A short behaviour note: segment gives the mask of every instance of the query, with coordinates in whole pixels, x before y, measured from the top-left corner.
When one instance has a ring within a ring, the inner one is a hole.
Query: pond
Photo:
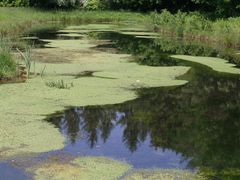
[[[126,162],[136,169],[153,169],[151,168],[186,170],[192,172],[200,171],[205,176],[209,178],[223,178],[236,179],[240,178],[239,168],[240,162],[240,75],[214,70],[211,65],[192,62],[171,57],[173,54],[212,57],[219,57],[222,53],[217,48],[185,41],[178,39],[160,37],[153,33],[140,30],[131,32],[127,29],[115,30],[104,28],[92,28],[80,29],[73,27],[66,30],[54,32],[44,32],[33,34],[38,37],[31,41],[42,51],[59,46],[53,41],[64,41],[67,48],[67,41],[77,41],[86,38],[91,41],[98,42],[93,46],[86,47],[94,51],[106,52],[117,54],[131,54],[134,61],[138,62],[142,66],[147,65],[153,67],[192,67],[176,79],[180,81],[187,81],[187,83],[173,84],[167,87],[161,87],[153,86],[148,88],[143,85],[139,87],[137,82],[143,80],[138,78],[134,88],[138,98],[130,98],[126,101],[112,105],[68,106],[64,112],[53,113],[43,120],[58,129],[65,138],[64,148],[47,152],[30,158],[31,163],[38,161],[43,161],[53,156],[103,156]],[[18,174],[20,179],[30,178],[23,170],[29,162],[29,156],[27,162],[22,158],[16,159],[17,169],[10,160],[0,164],[0,174],[6,179],[14,179],[14,174]],[[118,78],[107,73],[103,73],[99,70],[84,74],[70,74],[75,75],[75,79],[86,79],[91,82],[91,78],[108,79]],[[60,56],[55,56],[56,64]],[[13,173],[9,175],[9,167]],[[75,47],[75,52],[79,49]]]

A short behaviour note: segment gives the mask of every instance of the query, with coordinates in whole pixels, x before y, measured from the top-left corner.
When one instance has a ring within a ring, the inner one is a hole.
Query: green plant
[[[32,59],[31,55],[31,51],[30,47],[26,47],[25,50],[25,52],[23,52],[18,49],[17,50],[20,54],[24,61],[27,71],[27,73],[28,77],[29,77],[31,69]],[[34,69],[35,67],[35,61],[34,63]]]
[[[11,53],[11,49],[9,41],[5,39],[1,38],[0,39],[0,79],[3,78],[7,77],[11,77],[15,75],[16,73],[16,64]]]
[[[1,0],[0,3],[0,7],[6,7],[6,6],[10,7],[14,7],[27,6],[29,5],[29,0]]]
[[[83,9],[90,10],[96,10],[100,9],[100,0],[90,0],[86,1],[86,2],[83,7],[85,8]]]
[[[70,89],[71,87],[75,87],[74,86],[72,82],[70,85],[66,83],[62,80],[58,80],[60,81],[54,81],[46,82],[46,86],[53,88],[64,89]]]

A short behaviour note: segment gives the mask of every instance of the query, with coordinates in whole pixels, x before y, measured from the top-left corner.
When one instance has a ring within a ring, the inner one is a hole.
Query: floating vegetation
[[[51,161],[53,160],[49,160],[45,162],[34,167],[29,168],[27,171],[34,174],[34,179],[39,180],[52,179],[56,180],[81,179],[87,180],[98,179],[111,180],[116,179],[124,175],[131,167],[129,164],[115,160],[109,159],[110,158],[98,157],[81,157],[69,162],[62,162],[57,160]]]
[[[204,178],[197,174],[189,171],[184,170],[170,169],[156,169],[154,170],[140,170],[134,171],[124,178],[126,180],[146,180],[144,179],[151,180],[176,180],[180,179],[185,180],[204,180]]]
[[[221,72],[235,74],[240,74],[240,69],[235,67],[237,66],[235,65],[230,63],[226,60],[220,58],[208,57],[191,56],[187,55],[172,55],[171,57],[173,58],[182,60],[187,61],[199,63],[207,66],[211,68],[216,71]]]
[[[184,80],[177,80],[176,77],[185,74],[190,68],[181,66],[165,67],[152,67],[140,65],[128,61],[132,59],[130,54],[118,54],[102,52],[90,48],[96,46],[96,41],[82,40],[48,40],[47,48],[41,49],[35,49],[32,51],[39,61],[36,64],[36,74],[43,74],[44,71],[44,76],[30,79],[25,83],[21,84],[12,84],[0,86],[1,110],[0,108],[1,118],[0,125],[1,129],[0,134],[0,155],[3,160],[10,157],[27,153],[37,153],[60,149],[64,147],[64,138],[57,129],[46,122],[42,121],[45,117],[57,111],[61,111],[68,106],[76,106],[97,105],[121,103],[130,100],[134,99],[138,96],[133,89],[132,85],[139,79],[138,87],[152,87],[181,85],[188,82]],[[69,89],[50,88],[46,86],[46,82],[53,82],[50,86],[58,86],[59,79],[63,80],[63,86],[74,84],[74,86]],[[94,72],[92,77],[75,78],[64,74],[78,74],[82,72]]]
[[[144,32],[146,31],[142,32],[136,31],[132,31],[126,32],[128,31],[122,31],[121,33],[125,35],[141,36],[145,36],[143,37],[148,36],[155,37],[159,37],[159,34],[158,33],[150,32]]]

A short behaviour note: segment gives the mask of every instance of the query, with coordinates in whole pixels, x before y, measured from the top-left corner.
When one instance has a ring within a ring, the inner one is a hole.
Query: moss
[[[134,36],[137,38],[151,39],[157,39],[161,37],[157,36]]]
[[[220,58],[208,57],[199,57],[195,56],[181,55],[173,55],[170,57],[182,60],[194,62],[202,64],[207,66],[211,68],[216,71],[220,72],[236,74],[240,74],[240,69],[235,67],[235,65],[230,63],[227,62],[229,61]]]
[[[154,170],[139,170],[135,171],[124,178],[126,180],[146,180],[144,179],[153,180],[168,180],[179,179],[196,180],[200,180],[204,179],[204,178],[194,173],[187,171],[183,170],[169,169],[158,169]]]
[[[76,179],[77,180],[79,179],[90,180],[96,179],[101,180],[111,180],[116,179],[122,176],[127,171],[132,167],[126,163],[106,158],[102,157],[80,157],[68,163],[60,162],[46,162],[35,167],[28,169],[28,171],[34,173],[34,179],[39,180],[51,179],[58,180],[67,180],[71,179],[72,180]]]

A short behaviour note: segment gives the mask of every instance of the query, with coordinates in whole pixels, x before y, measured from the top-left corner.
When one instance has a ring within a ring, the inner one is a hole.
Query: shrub
[[[5,6],[12,7],[16,7],[25,6],[29,6],[29,0],[0,0],[0,7],[7,7]]]
[[[89,10],[96,10],[100,9],[100,0],[88,0],[84,5],[84,9]]]
[[[45,8],[72,8],[77,7],[81,5],[83,1],[81,0],[30,0],[29,4],[32,6],[35,6]]]

